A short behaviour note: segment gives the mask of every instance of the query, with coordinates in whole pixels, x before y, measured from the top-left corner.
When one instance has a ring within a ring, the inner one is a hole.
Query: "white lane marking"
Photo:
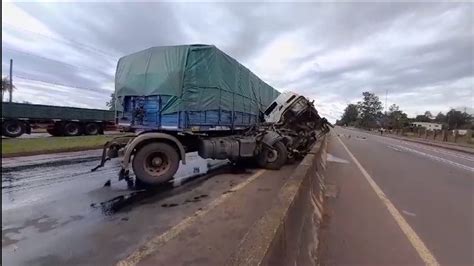
[[[392,138],[387,136],[385,137],[364,133],[365,134],[374,136],[378,142],[386,144],[387,140],[400,143],[409,146],[416,147],[427,150],[439,153],[444,155],[451,156],[462,159],[474,162],[474,156],[469,156],[471,155],[465,154],[457,153],[445,150],[441,148],[435,148],[427,147],[429,146],[423,144],[419,144],[399,139]]]
[[[386,147],[390,148],[393,149],[393,150],[401,152],[402,150],[399,149],[393,146],[390,145]]]
[[[455,162],[439,157],[429,154],[413,149],[406,147],[398,145],[395,145],[395,147],[399,149],[417,154],[423,156],[427,157],[433,160],[445,163],[471,172],[474,172],[474,168],[469,166],[468,166]]]
[[[431,148],[421,145],[409,143],[405,143],[403,144],[407,144],[410,146],[416,147],[427,150],[436,152],[442,154],[455,157],[458,158],[474,162],[474,156],[460,154],[443,150],[434,148]]]
[[[142,259],[156,251],[165,243],[170,240],[174,238],[183,231],[192,225],[194,221],[203,216],[221,204],[229,197],[235,193],[226,193],[221,196],[213,201],[211,203],[201,210],[199,210],[192,215],[183,220],[179,223],[167,231],[160,235],[156,236],[139,248],[126,258],[118,262],[116,265],[121,266],[137,265]],[[241,189],[262,175],[266,171],[262,168],[243,182],[232,188],[232,191],[237,191]]]
[[[347,164],[350,162],[346,160],[335,156],[329,153],[327,155],[327,161],[330,162],[344,163]]]
[[[409,216],[416,216],[416,214],[411,212],[405,211],[407,210],[402,210],[403,213]]]
[[[393,204],[358,161],[355,157],[346,146],[338,136],[338,140],[354,162],[370,185],[379,198],[385,205],[387,209],[399,226],[426,265],[439,265],[439,264],[434,256],[429,250],[424,243],[417,234],[410,226],[403,217]]]
[[[430,151],[436,152],[444,155],[451,156],[462,159],[470,161],[474,161],[474,156],[471,156],[467,154],[464,154],[447,151],[440,148],[432,148],[422,144],[410,143],[412,142],[401,140],[395,139],[391,139],[395,142],[409,146],[415,147]],[[384,140],[387,138],[383,138]]]

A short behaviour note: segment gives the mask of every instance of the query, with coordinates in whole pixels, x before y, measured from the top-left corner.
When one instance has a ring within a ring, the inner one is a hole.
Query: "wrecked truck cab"
[[[264,112],[264,116],[265,122],[280,125],[289,125],[303,122],[299,119],[303,119],[307,121],[316,122],[321,118],[315,108],[313,103],[311,102],[305,97],[293,92],[284,92],[277,97],[269,106]]]
[[[291,161],[296,158],[300,158],[307,154],[313,145],[320,136],[329,132],[328,122],[325,118],[321,118],[312,101],[310,101],[305,97],[293,92],[284,92],[275,99],[264,112],[265,123],[270,129],[275,131],[282,136],[287,149],[288,159]]]

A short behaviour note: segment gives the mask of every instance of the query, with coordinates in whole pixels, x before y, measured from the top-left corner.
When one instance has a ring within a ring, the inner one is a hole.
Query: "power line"
[[[55,86],[59,86],[73,88],[86,90],[94,92],[101,92],[110,93],[111,91],[112,90],[108,90],[99,88],[93,88],[89,87],[72,85],[63,83],[57,82],[48,81],[36,78],[27,77],[19,75],[12,75],[15,77],[25,80],[38,82],[47,84]]]
[[[89,50],[90,51],[94,51],[99,54],[115,59],[117,58],[117,56],[104,51],[95,47],[75,41],[76,40],[68,39],[63,37],[59,38],[47,35],[27,29],[16,26],[8,23],[2,22],[2,28],[5,24],[5,26],[12,28],[16,30],[32,33],[36,35],[41,36],[45,38],[57,41],[74,45],[78,48],[83,49]]]
[[[96,69],[89,67],[78,65],[73,65],[65,62],[50,58],[35,54],[21,50],[5,47],[4,47],[2,43],[2,49],[9,50],[13,52],[25,54],[26,55],[40,58],[44,60],[51,61],[61,64],[77,69],[81,68],[94,71],[95,72],[99,72],[110,76],[110,75],[98,69]]]
[[[49,58],[39,55],[30,53],[25,51],[20,50],[6,47],[3,46],[3,43],[2,45],[2,49],[9,50],[15,52],[20,53],[31,56],[37,57],[42,59],[59,63],[65,65],[75,68],[79,67],[65,62]]]

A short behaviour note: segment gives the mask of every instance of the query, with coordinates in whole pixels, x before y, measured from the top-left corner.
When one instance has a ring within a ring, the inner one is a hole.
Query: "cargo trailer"
[[[25,133],[30,134],[32,129],[37,128],[45,128],[50,135],[57,136],[66,136],[93,135],[102,134],[106,130],[115,129],[115,111],[81,108],[20,103],[4,102],[2,105],[2,135],[9,137],[19,137]]]

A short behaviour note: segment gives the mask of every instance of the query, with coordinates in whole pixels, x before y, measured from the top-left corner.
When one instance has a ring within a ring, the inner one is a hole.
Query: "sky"
[[[208,3],[161,2],[149,3],[86,2],[64,3],[36,3],[2,2],[2,77],[9,74],[9,60],[13,58],[14,101],[106,109],[105,105],[114,89],[114,73],[119,57],[154,46],[186,44],[213,44],[243,64],[267,83],[280,91],[294,91],[315,100],[318,111],[332,122],[339,118],[347,104],[359,101],[363,91],[370,91],[378,95],[384,105],[396,104],[411,117],[429,110],[434,114],[447,111],[451,108],[466,108],[472,113],[474,82],[474,3],[423,3],[409,2],[387,3],[264,3],[260,2]]]

